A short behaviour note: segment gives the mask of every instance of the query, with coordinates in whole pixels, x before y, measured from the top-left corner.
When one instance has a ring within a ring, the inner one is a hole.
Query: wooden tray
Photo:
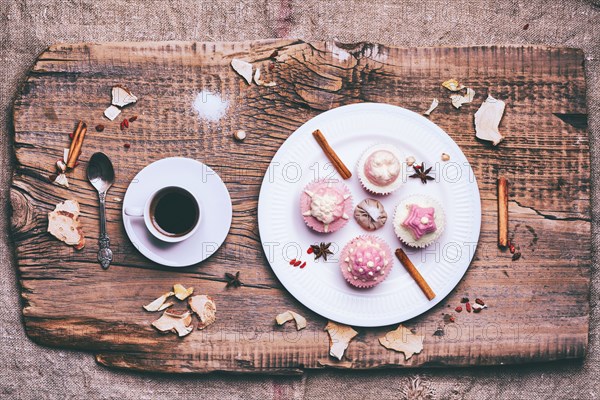
[[[590,163],[582,51],[576,49],[538,47],[398,48],[366,43],[348,45],[279,40],[232,43],[195,43],[191,42],[78,44],[54,45],[42,54],[31,71],[14,105],[16,167],[11,191],[13,235],[22,290],[24,323],[29,336],[37,343],[92,351],[102,365],[159,372],[206,372],[220,370],[243,372],[300,373],[305,369],[329,366],[347,368],[490,365],[583,357],[587,348],[591,251],[590,228]],[[386,102],[422,113],[436,96],[441,102],[430,118],[449,133],[470,159],[481,190],[483,214],[481,238],[471,267],[455,291],[431,311],[405,324],[425,334],[424,351],[405,362],[402,354],[384,349],[376,339],[396,326],[361,330],[341,362],[328,357],[328,338],[323,329],[327,321],[299,305],[277,282],[262,253],[256,219],[257,201],[261,180],[275,151],[298,126],[324,110],[355,102]],[[233,224],[225,245],[205,263],[185,269],[160,268],[140,255],[126,237],[121,220],[121,200],[132,177],[148,163],[171,155],[201,159],[217,171],[226,183],[233,201]],[[195,331],[184,339],[158,333],[149,325],[158,315],[145,312],[141,306],[165,291],[178,282],[215,297],[219,320],[206,331]],[[116,256],[112,267],[104,272],[97,263],[98,211],[96,194],[85,178],[86,162],[95,151],[104,151],[115,163],[117,180],[108,197],[108,227]],[[47,214],[58,202],[71,198],[80,201],[87,244],[83,251],[75,251],[46,234]],[[473,115],[489,92],[508,103],[500,128],[508,139],[495,148],[474,138]],[[497,248],[496,178],[500,172],[511,178],[510,227],[523,255],[517,262]],[[56,186],[47,181],[79,118],[90,125],[79,167],[69,174],[71,190]],[[101,114],[109,104],[112,85],[125,83],[141,100],[125,110],[122,117],[140,116],[126,131],[120,131],[119,120],[108,122]],[[193,99],[202,88],[218,92],[229,102],[228,113],[217,123],[202,121],[192,110]],[[228,65],[235,56],[261,66],[265,78],[278,83],[272,88],[247,85]],[[445,336],[432,336],[463,296],[484,298],[490,307],[479,314],[457,313],[457,322],[445,326]],[[473,103],[454,110],[441,81],[454,77],[478,93]],[[275,326],[274,315],[290,308],[306,316],[310,325],[298,333],[293,325]],[[224,273],[240,271],[245,287],[225,289]],[[231,139],[232,132],[244,128],[250,136],[241,144]],[[269,68],[274,50],[288,59]],[[92,128],[100,122],[107,126],[101,134]]]

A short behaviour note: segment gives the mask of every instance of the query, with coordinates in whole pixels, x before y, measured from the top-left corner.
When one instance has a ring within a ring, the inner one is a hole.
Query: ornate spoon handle
[[[99,193],[100,207],[100,231],[99,246],[98,259],[103,269],[108,269],[113,258],[113,254],[109,247],[110,247],[110,240],[108,235],[106,231],[106,218],[105,203],[106,193]]]

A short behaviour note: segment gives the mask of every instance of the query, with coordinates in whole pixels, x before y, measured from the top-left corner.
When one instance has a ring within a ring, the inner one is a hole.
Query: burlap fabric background
[[[16,1],[0,0],[0,107],[0,192],[1,196],[0,223],[0,398],[57,398],[148,399],[222,398],[292,399],[301,398],[359,399],[366,398],[405,398],[412,378],[419,376],[422,397],[407,398],[472,399],[529,399],[552,398],[592,399],[600,397],[598,378],[600,355],[597,348],[600,316],[596,310],[600,284],[595,257],[591,296],[592,312],[589,353],[585,361],[488,368],[423,370],[388,370],[363,372],[315,371],[300,377],[240,376],[222,374],[207,376],[161,376],[109,370],[97,365],[90,354],[40,347],[28,340],[21,325],[19,296],[8,228],[8,191],[11,172],[11,104],[23,79],[39,53],[54,42],[164,40],[232,41],[276,37],[290,37],[311,40],[371,41],[401,46],[501,44],[546,44],[579,47],[585,49],[588,90],[587,97],[593,160],[598,160],[600,128],[600,1],[554,1],[542,0],[481,2],[466,0],[392,2],[381,0],[333,0],[321,2],[310,0],[227,0],[222,2],[181,0],[168,2],[156,0],[73,0],[69,1],[29,0]],[[592,162],[594,226],[594,249],[598,247],[599,195],[599,164]]]

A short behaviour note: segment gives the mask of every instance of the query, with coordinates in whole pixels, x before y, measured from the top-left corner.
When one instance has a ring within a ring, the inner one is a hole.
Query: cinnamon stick
[[[416,282],[428,299],[428,300],[432,300],[436,295],[422,276],[408,257],[404,251],[399,247],[395,252],[395,254],[405,268]]]
[[[350,171],[331,147],[320,130],[316,129],[313,133],[313,135],[320,146],[337,171],[341,175],[343,179],[348,179],[353,175]]]
[[[498,244],[500,247],[504,247],[508,246],[508,180],[504,177],[500,177],[497,182],[498,198]]]
[[[87,126],[84,122],[80,121],[79,122],[73,136],[69,150],[67,162],[67,168],[74,168],[81,153],[82,146],[85,135],[87,131]]]

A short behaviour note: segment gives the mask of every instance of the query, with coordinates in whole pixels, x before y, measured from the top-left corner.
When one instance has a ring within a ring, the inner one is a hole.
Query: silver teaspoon
[[[98,260],[103,269],[108,269],[113,258],[113,254],[110,248],[110,240],[106,230],[106,211],[105,204],[107,192],[114,182],[114,171],[113,166],[110,160],[104,153],[99,152],[92,155],[87,168],[87,175],[88,179],[98,192],[100,205],[100,230]]]

